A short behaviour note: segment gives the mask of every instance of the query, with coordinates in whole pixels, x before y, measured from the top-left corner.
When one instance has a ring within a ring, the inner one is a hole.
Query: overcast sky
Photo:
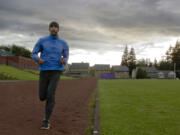
[[[128,45],[129,48],[134,47],[137,59],[146,58],[150,58],[153,62],[154,58],[160,60],[162,55],[164,55],[170,44],[173,46],[180,36],[180,1],[178,0],[122,0],[0,0],[0,45],[8,45],[15,44],[20,45],[32,50],[32,49],[39,38],[45,36],[49,35],[48,28],[49,23],[54,20],[60,23],[60,31],[59,36],[69,44],[70,52],[69,63],[76,62],[88,62],[92,65],[97,64],[107,64],[116,65],[120,64],[125,45]]]

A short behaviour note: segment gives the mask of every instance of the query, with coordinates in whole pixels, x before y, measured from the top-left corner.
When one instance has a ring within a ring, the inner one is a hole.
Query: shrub
[[[137,70],[137,76],[136,74],[137,79],[140,79],[147,78],[147,72],[144,70],[140,68]]]

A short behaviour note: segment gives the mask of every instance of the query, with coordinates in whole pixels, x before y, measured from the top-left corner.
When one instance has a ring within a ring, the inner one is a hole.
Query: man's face
[[[59,29],[59,28],[55,26],[51,26],[49,29],[49,30],[51,34],[51,35],[56,36],[58,35]]]

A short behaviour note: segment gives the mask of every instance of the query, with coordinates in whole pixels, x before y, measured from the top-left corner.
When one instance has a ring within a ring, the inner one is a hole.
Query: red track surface
[[[34,81],[26,82],[0,82],[0,135],[84,135],[84,130],[90,125],[88,120],[89,116],[89,108],[88,104],[92,97],[92,95],[96,87],[96,79],[79,79],[77,80],[72,80],[60,81],[59,85],[56,91],[56,102],[55,107],[53,113],[51,117],[51,124],[52,128],[48,131],[40,130],[41,122],[44,115],[44,110],[45,102],[40,102],[38,98],[38,82],[32,82]]]

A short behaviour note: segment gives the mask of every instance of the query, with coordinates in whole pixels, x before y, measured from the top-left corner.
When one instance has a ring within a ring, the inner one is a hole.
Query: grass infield
[[[101,135],[180,135],[180,80],[99,80],[98,84],[100,89],[100,108],[101,126],[100,124]]]
[[[6,77],[7,81],[8,79],[11,80],[39,80],[39,71],[33,70],[23,70],[13,67],[4,65],[0,65],[0,77],[3,76],[4,79]],[[63,75],[59,78],[62,80],[67,80],[72,79],[74,78],[63,76]],[[5,80],[3,79],[2,79],[0,78],[0,80]]]

